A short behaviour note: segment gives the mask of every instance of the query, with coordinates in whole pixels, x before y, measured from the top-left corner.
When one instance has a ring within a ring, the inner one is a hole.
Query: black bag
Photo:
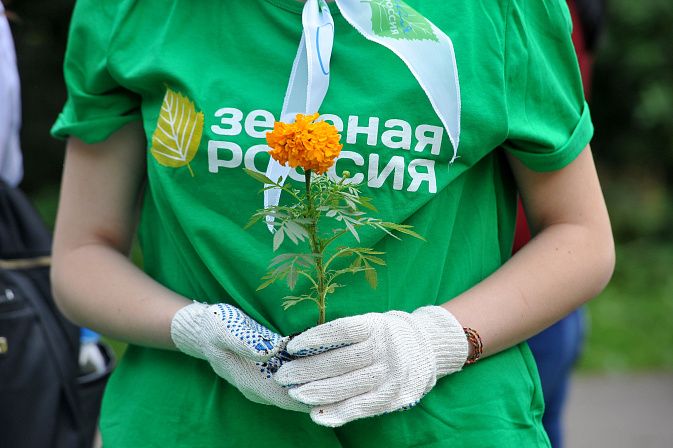
[[[105,372],[79,376],[79,328],[63,317],[54,304],[49,281],[51,236],[35,211],[20,191],[0,182],[0,448],[90,448],[93,443],[103,390],[114,364],[114,356],[105,344],[98,344],[108,363]]]

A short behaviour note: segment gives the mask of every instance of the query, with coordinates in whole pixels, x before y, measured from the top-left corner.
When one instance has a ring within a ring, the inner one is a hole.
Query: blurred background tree
[[[593,145],[603,172],[604,186],[609,202],[615,232],[619,242],[628,242],[638,239],[647,239],[673,241],[673,91],[673,3],[669,0],[650,0],[638,3],[626,0],[608,0],[606,28],[598,50],[594,74],[592,112],[597,127]]]
[[[593,370],[673,369],[673,351],[661,348],[673,346],[673,256],[673,26],[673,2],[669,0],[650,0],[638,3],[628,0],[608,0],[605,28],[597,49],[591,105],[596,132],[592,145],[613,223],[618,253],[618,262],[614,279],[600,298],[589,303],[590,333],[581,367]],[[23,107],[22,141],[25,160],[25,179],[22,185],[48,222],[54,222],[64,143],[50,138],[48,131],[65,101],[65,90],[62,75],[62,62],[73,0],[32,0],[12,2],[7,5],[18,16],[12,25],[15,38],[22,85]]]
[[[617,243],[617,267],[612,281],[600,298],[589,303],[589,334],[581,364],[584,369],[616,371],[620,370],[673,369],[673,351],[660,348],[673,346],[673,254],[673,26],[673,3],[669,0],[651,0],[637,3],[626,0],[607,0],[606,28],[598,49],[594,75],[591,107],[596,129],[593,145]]]
[[[17,0],[10,2],[4,0],[6,8],[13,12],[14,18],[10,22],[14,38],[22,90],[23,122],[21,136],[25,174],[21,187],[31,195],[49,195],[59,184],[63,159],[63,143],[50,137],[49,130],[62,107],[66,97],[62,67],[67,37],[69,20],[74,4],[74,0]]]

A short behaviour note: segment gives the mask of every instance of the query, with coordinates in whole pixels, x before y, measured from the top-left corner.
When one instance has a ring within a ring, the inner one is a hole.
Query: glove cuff
[[[178,310],[174,316],[171,323],[171,337],[176,347],[181,351],[191,356],[201,359],[206,359],[201,347],[200,329],[202,328],[200,322],[202,319],[203,313],[207,310],[208,306],[201,303],[195,302]]]
[[[438,378],[461,370],[467,359],[468,355],[468,342],[463,328],[454,315],[444,308],[439,306],[427,306],[418,309],[411,314],[415,317],[423,320],[422,328],[426,333],[436,360],[436,377]]]

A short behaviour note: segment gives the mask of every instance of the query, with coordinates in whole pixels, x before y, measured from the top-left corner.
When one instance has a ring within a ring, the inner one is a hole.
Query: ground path
[[[584,375],[575,375],[571,389],[566,416],[566,448],[673,448],[673,373],[666,374],[643,374],[604,376]]]

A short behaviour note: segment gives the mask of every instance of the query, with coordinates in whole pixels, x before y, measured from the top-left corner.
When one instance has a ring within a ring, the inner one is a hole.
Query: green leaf
[[[387,234],[395,239],[400,240],[400,238],[389,230],[385,224],[391,224],[389,223],[384,223],[377,219],[373,218],[369,218],[361,221],[362,225],[366,225],[383,231]]]
[[[382,225],[396,231],[400,233],[406,234],[419,239],[426,241],[424,237],[412,230],[412,226],[392,223],[387,222],[383,222]]]
[[[277,207],[273,207],[266,210],[260,210],[258,213],[264,216],[271,216],[275,218],[276,219],[287,219],[289,216],[289,214],[281,211],[279,211]]]
[[[300,225],[307,225],[312,223],[312,220],[304,218],[295,218],[294,217],[293,222]]]
[[[296,235],[291,231],[287,225],[287,223],[286,221],[284,228],[283,226],[283,230],[288,238],[295,244],[298,244],[298,240]]]
[[[358,267],[351,267],[353,266],[349,267],[330,272],[330,281],[332,281],[338,277],[345,274],[353,274],[353,275],[367,270],[372,268]],[[343,285],[338,285],[341,286]]]
[[[386,265],[385,261],[381,258],[373,256],[366,256],[362,258],[364,258],[368,261],[375,264],[379,265],[384,266]]]
[[[303,295],[301,296],[288,296],[284,297],[284,300],[282,304],[284,310],[286,310],[295,305],[303,301],[307,300],[311,300],[317,303],[316,299],[311,296],[307,295]]]
[[[365,262],[365,268],[364,272],[365,274],[365,278],[373,290],[377,288],[377,274],[376,270]]]
[[[333,254],[337,257],[346,257],[358,252],[358,248],[343,247],[339,247],[337,253]]]
[[[378,211],[374,205],[372,204],[370,199],[366,197],[360,197],[359,200],[360,205],[369,210],[376,212]]]
[[[348,232],[346,229],[335,229],[334,231],[334,235],[331,237],[326,241],[324,243],[323,247],[327,247],[328,246],[336,240]]]
[[[275,270],[271,273],[274,275],[280,275],[292,265],[296,265],[297,267],[310,268],[315,265],[315,254],[290,253],[288,254],[283,254],[279,255],[272,260],[269,265],[270,269],[275,266]]]
[[[244,172],[254,179],[264,184],[270,184],[279,187],[278,183],[271,180],[263,174],[246,168],[243,168]]]
[[[298,274],[297,269],[294,263],[293,262],[290,266],[289,270],[288,270],[286,279],[287,281],[288,287],[291,291],[295,288],[297,280]]]
[[[279,227],[281,228],[276,229],[276,231],[273,238],[273,251],[276,251],[281,245],[284,239],[285,233],[283,227]]]
[[[299,266],[310,268],[316,266],[316,260],[322,256],[319,254],[312,253],[310,254],[302,254],[296,258],[295,263]]]
[[[334,293],[336,289],[345,286],[343,285],[334,283],[330,283],[326,289],[326,294],[330,294]]]
[[[362,253],[364,253],[372,255],[384,255],[385,253],[386,252],[380,251],[379,251],[369,248],[360,248]]]
[[[304,227],[298,224],[293,220],[289,220],[285,222],[285,229],[287,234],[292,240],[297,245],[297,240],[304,241],[309,236],[308,233]]]
[[[275,282],[276,278],[272,276],[269,278],[268,279],[265,275],[266,280],[261,285],[257,287],[256,291],[259,291],[264,289],[270,285]]]
[[[276,278],[283,278],[287,273],[292,263],[285,262],[277,266],[271,271],[267,274],[271,276],[272,276]]]
[[[257,213],[253,215],[248,222],[244,227],[244,230],[246,230],[250,228],[262,219],[262,214]]]
[[[295,256],[300,254],[290,253],[283,253],[273,258],[269,264],[270,267],[273,266],[281,264],[288,261],[290,259]]]
[[[343,221],[347,228],[358,242],[360,242],[359,234],[355,228],[348,219],[344,219]]]

